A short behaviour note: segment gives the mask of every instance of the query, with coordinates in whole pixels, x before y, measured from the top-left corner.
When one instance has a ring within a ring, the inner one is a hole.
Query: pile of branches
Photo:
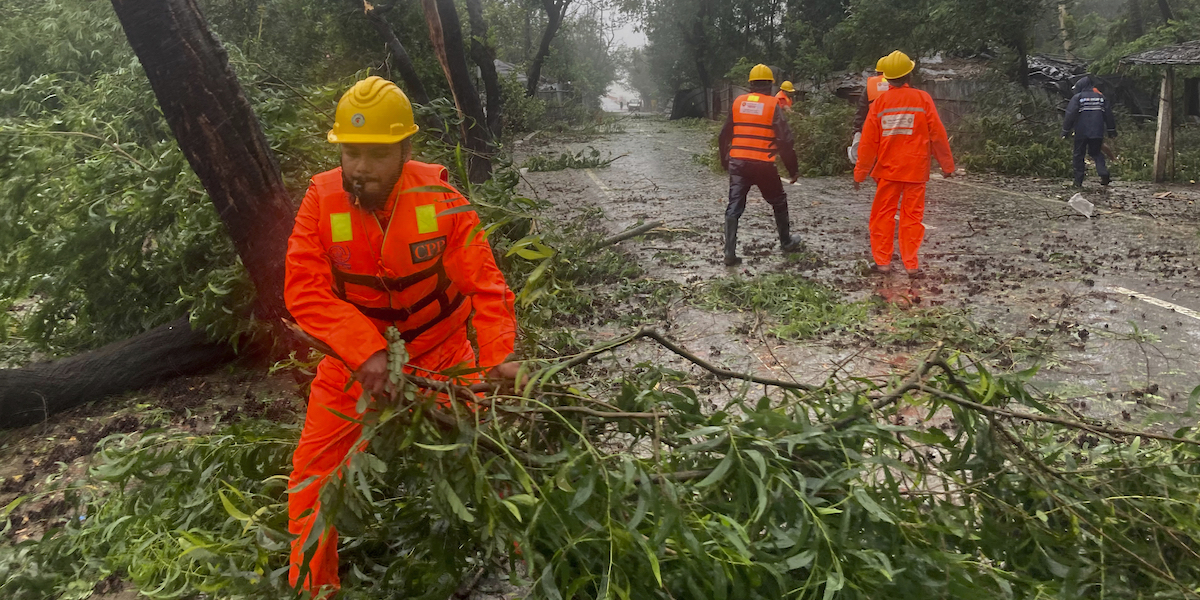
[[[938,349],[906,376],[885,382],[833,376],[818,386],[737,374],[707,363],[653,330],[642,330],[536,371],[518,393],[477,395],[477,390],[405,375],[395,362],[396,392],[387,398],[362,399],[365,451],[351,455],[321,491],[320,523],[336,525],[342,537],[345,598],[444,598],[462,593],[486,574],[504,574],[530,598],[726,598],[1039,597],[1197,597],[1200,561],[1190,535],[1197,530],[1200,444],[1190,430],[1171,435],[1126,431],[1067,412],[1031,392],[1024,380],[1032,373],[997,376],[955,353]],[[37,597],[118,573],[152,596],[279,597],[286,592],[285,450],[296,432],[261,425],[274,433],[242,431],[223,446],[160,435],[110,438],[89,483],[74,490],[83,517],[39,540],[0,548],[0,589],[8,598]],[[573,380],[579,370],[628,344],[655,342],[696,365],[700,376],[646,364],[627,367],[610,379]],[[715,407],[696,390],[715,381],[734,393],[732,402]],[[924,425],[897,424],[905,414]]]

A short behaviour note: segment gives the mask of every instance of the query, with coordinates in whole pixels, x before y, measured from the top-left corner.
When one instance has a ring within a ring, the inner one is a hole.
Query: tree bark
[[[1017,60],[1015,78],[1022,88],[1029,88],[1029,76],[1028,45],[1024,32],[1017,32],[1016,37],[1013,41],[1013,47],[1017,55]]]
[[[186,318],[182,318],[130,339],[89,352],[53,362],[36,364],[24,368],[3,371],[0,377],[0,430],[43,422],[51,415],[87,402],[151,385],[173,377],[203,372],[231,360],[235,356],[229,344],[211,342],[200,332],[193,331]]]
[[[487,126],[493,137],[498,139],[501,135],[503,98],[495,65],[496,54],[494,49],[487,43],[488,29],[480,0],[466,0],[466,3],[471,31],[471,49],[472,59],[479,68],[484,83],[487,100]]]
[[[111,0],[129,42],[142,65],[164,115],[190,165],[210,196],[258,292],[255,316],[273,323],[288,314],[283,301],[284,259],[295,212],[282,179],[278,163],[228,61],[226,52],[210,31],[194,0]]]
[[[422,0],[431,41],[450,85],[456,106],[464,118],[461,127],[464,146],[469,152],[468,176],[472,182],[479,183],[489,178],[491,174],[491,157],[494,153],[493,141],[487,126],[486,116],[478,95],[470,79],[470,74],[464,53],[464,44],[461,28],[453,0]]]
[[[254,113],[228,63],[227,55],[210,31],[193,0],[111,0],[133,50],[141,62],[164,115],[191,166],[209,194],[257,290],[254,317],[274,323],[287,313],[283,299],[284,259],[294,213],[275,158]],[[0,371],[0,427],[12,427],[42,420],[49,415],[84,402],[220,365],[234,356],[228,344],[209,342],[203,333],[192,331],[186,317],[132,338],[75,357],[19,369]]]
[[[1159,7],[1161,15],[1165,24],[1169,24],[1170,21],[1174,19],[1173,12],[1167,0],[1158,0],[1157,3]]]
[[[429,103],[430,98],[405,47],[396,35],[390,23],[378,8],[363,0],[349,0],[350,4],[357,10],[362,10],[378,33],[387,45],[395,61],[395,66],[404,82],[406,94],[415,102],[423,105]]]
[[[526,93],[527,97],[535,97],[537,92],[542,70],[544,63],[550,52],[550,46],[564,19],[566,11],[573,0],[543,0],[543,5],[547,13],[548,20],[546,28],[543,32],[539,48],[527,72],[527,88]]]

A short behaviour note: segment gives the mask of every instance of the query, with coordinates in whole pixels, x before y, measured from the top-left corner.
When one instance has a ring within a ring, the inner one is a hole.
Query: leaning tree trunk
[[[422,0],[431,41],[450,85],[457,108],[464,117],[461,129],[465,148],[469,151],[468,175],[471,181],[477,183],[487,180],[491,174],[491,158],[494,153],[493,141],[487,126],[486,116],[478,95],[470,79],[470,73],[464,52],[464,42],[454,0]]]
[[[543,65],[549,54],[551,44],[564,19],[568,7],[572,0],[543,0],[544,7],[547,13],[548,22],[542,36],[539,48],[527,71],[527,84],[526,97],[535,97],[537,92]]]
[[[111,0],[132,47],[141,62],[163,112],[183,152],[209,194],[258,292],[254,311],[257,318],[273,322],[287,314],[282,297],[286,242],[294,214],[274,155],[222,49],[192,0]],[[203,371],[228,361],[233,355],[228,344],[209,341],[202,333],[191,330],[186,317],[132,338],[78,356],[24,368],[0,371],[0,427],[13,427],[41,420],[49,415],[87,401],[149,385],[171,377]]]
[[[282,179],[278,163],[228,60],[226,52],[210,31],[194,0],[111,0],[129,42],[142,65],[164,115],[191,166],[211,198],[257,290],[256,316],[274,322],[287,314],[283,300],[284,258],[295,212]]]
[[[471,47],[472,59],[479,68],[484,83],[487,100],[487,124],[492,136],[498,139],[501,135],[503,97],[495,64],[496,53],[493,47],[487,43],[488,29],[480,0],[466,0],[471,33]]]

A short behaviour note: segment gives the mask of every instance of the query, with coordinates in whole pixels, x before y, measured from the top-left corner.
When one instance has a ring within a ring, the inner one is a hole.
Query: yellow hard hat
[[[411,102],[397,85],[378,76],[371,76],[354,84],[342,97],[337,106],[333,128],[328,133],[327,138],[330,143],[367,143],[390,144],[399,142],[415,134],[420,129],[415,123]]]
[[[912,72],[915,67],[915,63],[912,59],[902,52],[897,50],[880,60],[878,66],[883,73],[885,78],[890,80],[900,78]]]
[[[875,68],[876,72],[883,72],[883,66],[887,57],[881,57],[877,62]]]
[[[780,87],[781,90],[790,93],[796,91],[791,81],[784,81]]]
[[[758,81],[774,81],[774,77],[770,68],[764,64],[759,64],[751,69],[749,77],[749,82]]]

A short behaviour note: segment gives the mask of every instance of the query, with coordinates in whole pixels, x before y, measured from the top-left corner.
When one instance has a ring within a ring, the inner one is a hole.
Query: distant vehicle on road
[[[629,112],[637,112],[641,110],[642,106],[642,101],[636,98],[627,102],[627,108]]]

